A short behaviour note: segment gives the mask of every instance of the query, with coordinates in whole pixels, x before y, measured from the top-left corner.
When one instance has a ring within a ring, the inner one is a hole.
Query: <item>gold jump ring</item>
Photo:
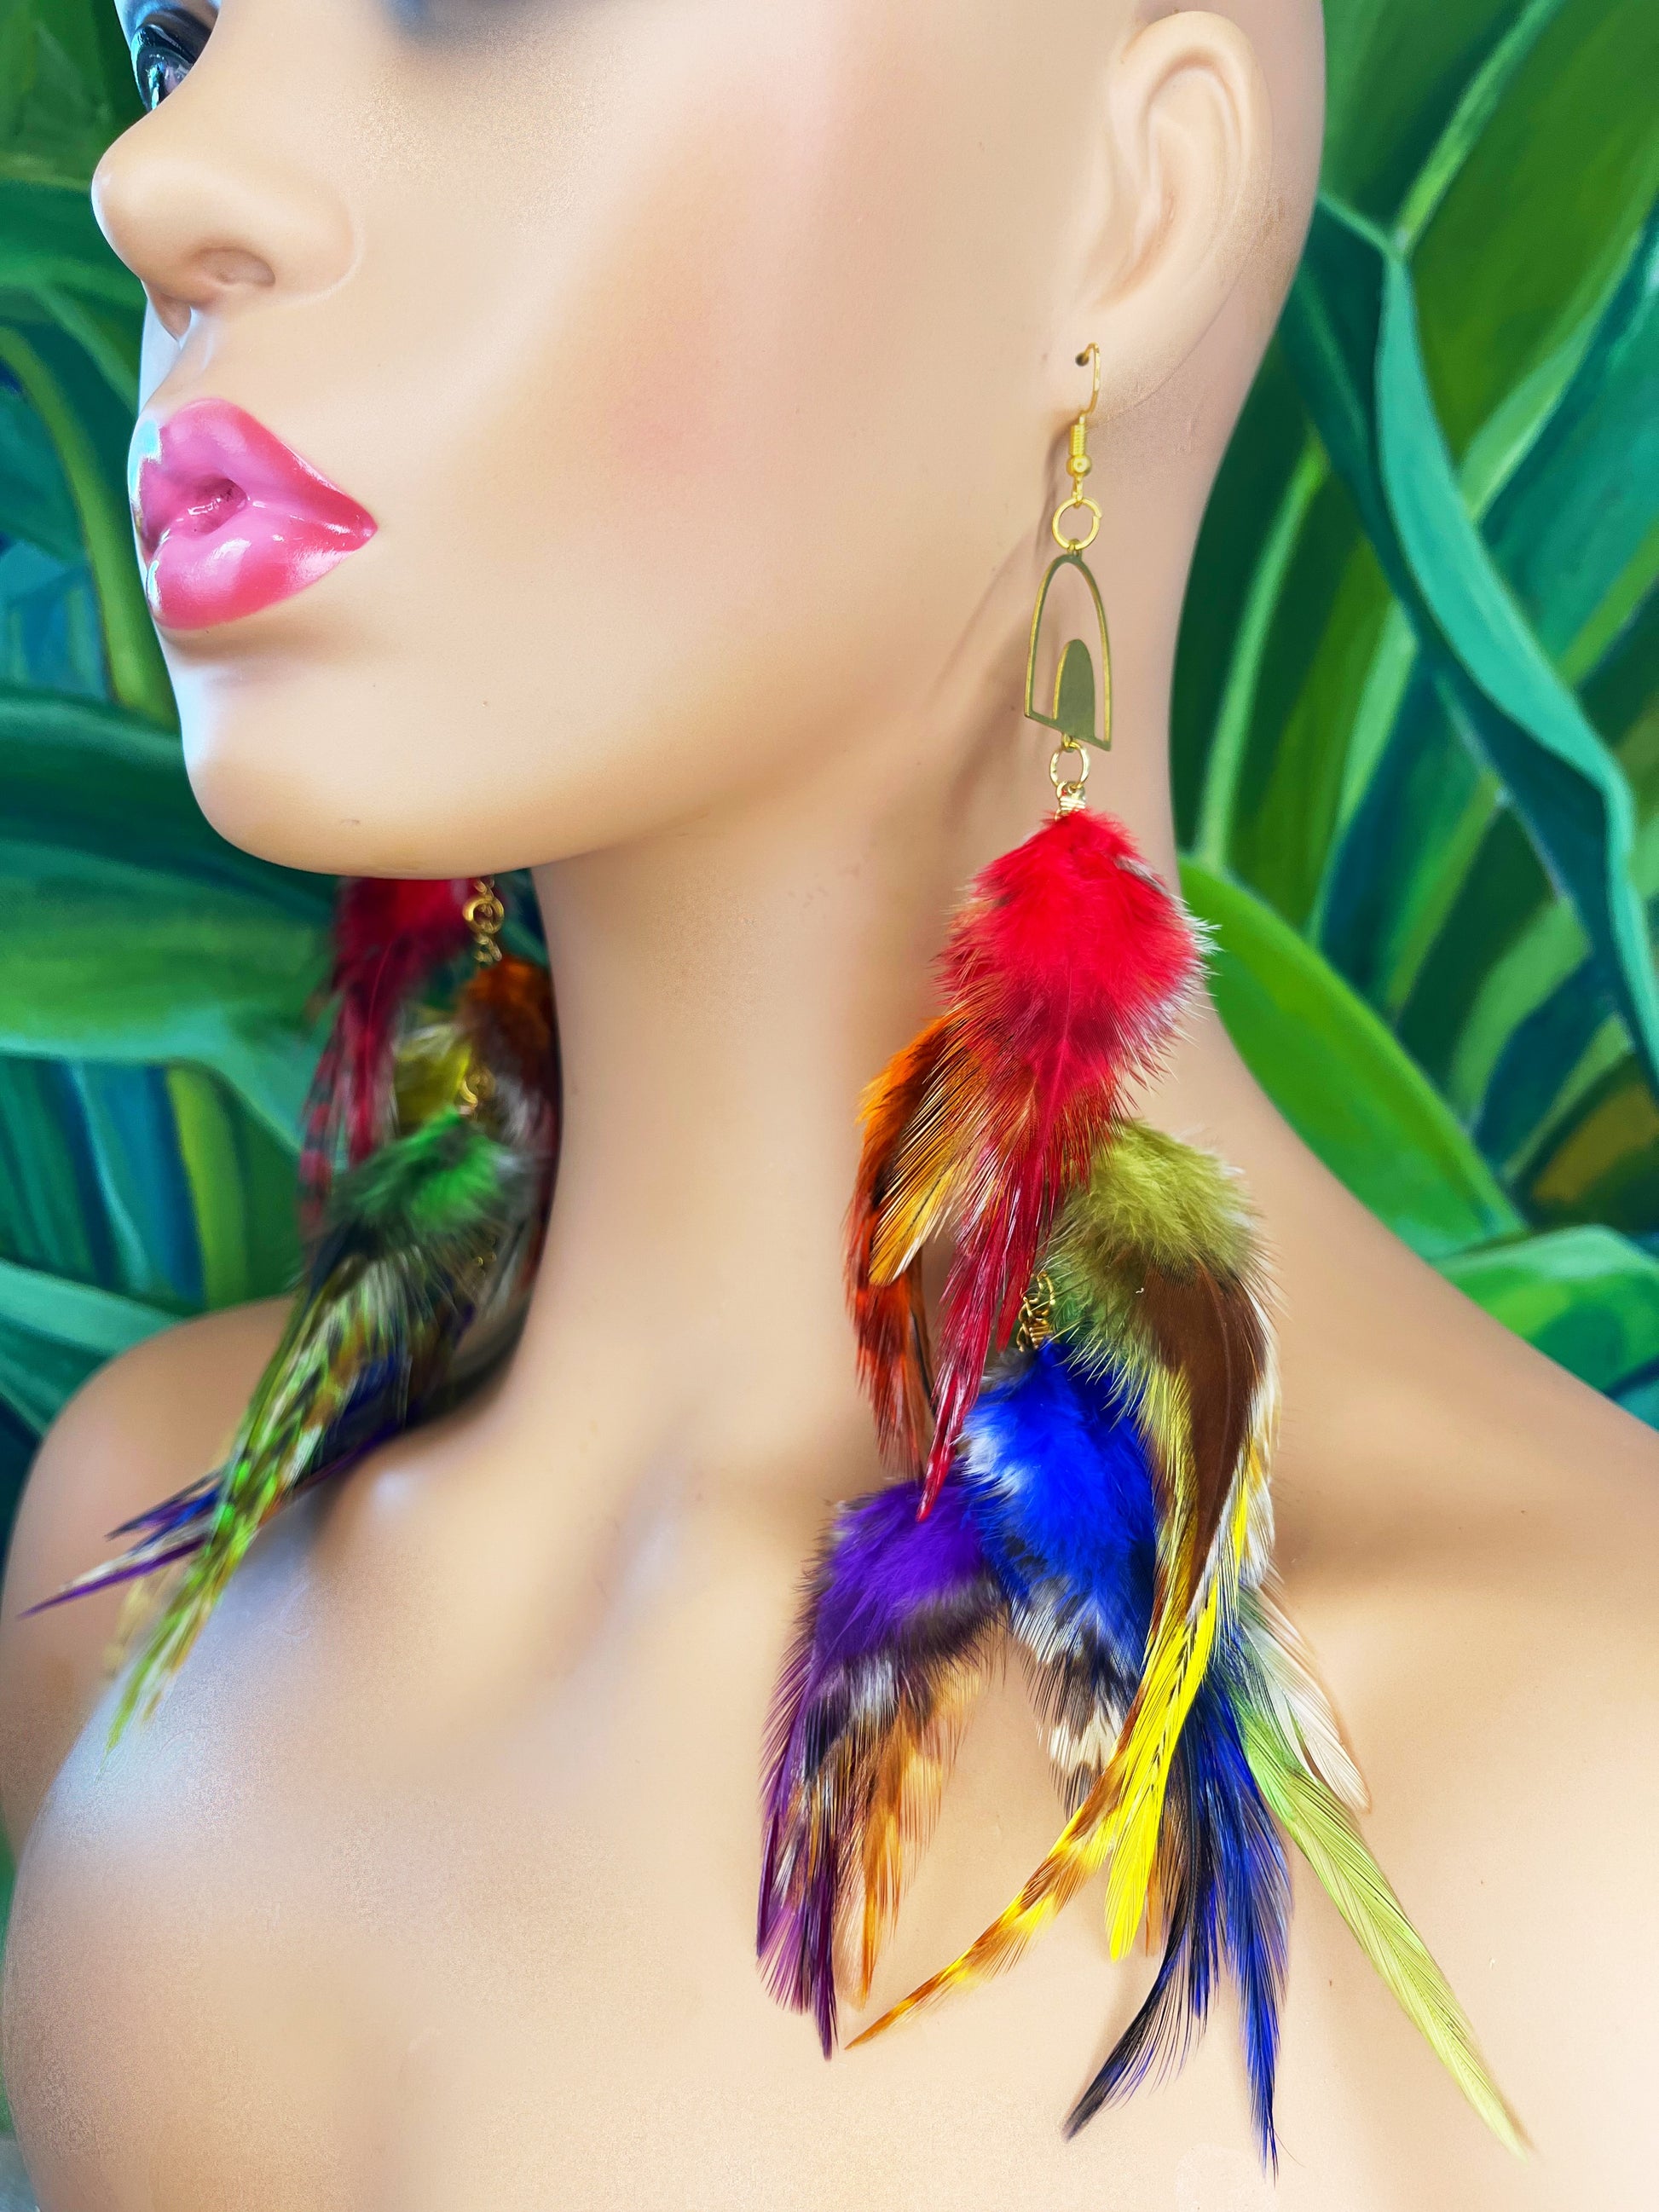
[[[1056,542],[1064,551],[1070,553],[1082,552],[1091,546],[1098,534],[1102,520],[1102,508],[1091,499],[1075,494],[1073,497],[1060,506],[1052,519],[1051,530]],[[1063,519],[1070,513],[1087,510],[1091,518],[1086,534],[1079,537],[1068,536],[1061,528]]]
[[[1083,805],[1091,763],[1087,751],[1074,740],[1067,740],[1054,750],[1049,763],[1049,774],[1061,815],[1072,813]],[[1074,765],[1063,770],[1061,764],[1068,752],[1073,757]]]
[[[493,965],[501,959],[498,937],[506,918],[506,908],[493,884],[484,878],[475,879],[472,895],[463,903],[462,915],[473,937],[475,957],[481,965]]]

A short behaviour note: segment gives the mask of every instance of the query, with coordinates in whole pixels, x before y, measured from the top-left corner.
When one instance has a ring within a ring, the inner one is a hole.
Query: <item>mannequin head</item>
[[[189,75],[106,155],[94,188],[100,222],[152,297],[146,407],[159,420],[203,394],[234,401],[369,511],[376,532],[318,582],[245,618],[165,635],[197,794],[226,836],[276,860],[348,873],[489,872],[585,851],[811,774],[838,750],[945,748],[961,738],[935,707],[947,671],[1015,635],[1044,556],[1064,427],[1089,396],[1077,353],[1098,341],[1103,372],[1093,489],[1108,511],[1097,562],[1115,625],[1166,654],[1201,504],[1294,263],[1318,165],[1322,55],[1316,0],[1231,0],[1220,15],[1097,0],[167,0],[211,31]]]

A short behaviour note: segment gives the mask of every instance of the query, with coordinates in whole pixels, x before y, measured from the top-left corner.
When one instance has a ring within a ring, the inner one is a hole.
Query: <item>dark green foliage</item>
[[[1175,698],[1177,798],[1194,902],[1222,924],[1222,1011],[1259,1076],[1310,1143],[1401,1233],[1507,1322],[1645,1415],[1659,1359],[1659,1014],[1650,921],[1659,884],[1659,155],[1650,89],[1659,73],[1659,13],[1624,0],[1328,0],[1331,101],[1323,196],[1293,297],[1206,515],[1185,618]]]

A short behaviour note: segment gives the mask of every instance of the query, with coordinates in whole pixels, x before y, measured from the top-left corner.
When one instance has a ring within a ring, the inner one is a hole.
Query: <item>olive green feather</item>
[[[1511,2150],[1523,2155],[1528,2147],[1520,2123],[1498,2087],[1476,2045],[1472,2026],[1442,1972],[1404,1912],[1386,1876],[1362,1838],[1350,1811],[1298,1755],[1273,1709],[1246,1696],[1236,1704],[1249,1767],[1270,1809],[1298,1848],[1376,1971],[1481,2118]]]

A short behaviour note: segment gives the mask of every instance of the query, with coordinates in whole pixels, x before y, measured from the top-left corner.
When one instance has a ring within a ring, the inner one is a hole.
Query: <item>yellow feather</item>
[[[1150,1431],[1170,1502],[1160,1526],[1158,1584],[1145,1668],[1117,1757],[1122,1769],[1121,1811],[1108,1887],[1106,1923],[1113,1958],[1124,1956],[1139,1934],[1157,1856],[1168,1781],[1180,1735],[1208,1666],[1221,1623],[1237,1607],[1242,1567],[1267,1487],[1267,1458],[1273,1408],[1270,1381],[1259,1395],[1249,1433],[1209,1559],[1197,1557],[1196,1510],[1184,1380],[1162,1369],[1142,1400],[1142,1423]]]
[[[1168,1781],[1180,1735],[1206,1668],[1215,1640],[1218,1612],[1212,1597],[1194,1619],[1181,1622],[1153,1650],[1118,1760],[1123,1772],[1106,1903],[1106,1923],[1112,1957],[1121,1958],[1133,1945],[1140,1929],[1157,1852]]]
[[[1119,1765],[1115,1758],[1067,1826],[1054,1847],[1012,1903],[961,1957],[921,1985],[850,2041],[848,2049],[870,2042],[915,2011],[958,1988],[973,1985],[1014,1962],[1027,1944],[1056,1916],[1099,1868],[1111,1846]]]

